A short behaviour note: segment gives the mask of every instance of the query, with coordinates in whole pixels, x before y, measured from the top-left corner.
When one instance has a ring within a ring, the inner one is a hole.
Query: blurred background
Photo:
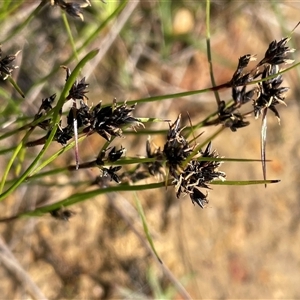
[[[284,74],[284,86],[290,87],[286,100],[287,106],[277,106],[282,120],[280,126],[272,113],[268,114],[267,153],[267,178],[282,180],[266,188],[262,185],[242,186],[211,186],[208,206],[204,209],[193,205],[188,197],[177,199],[173,188],[127,193],[115,193],[97,197],[70,208],[77,214],[67,223],[48,216],[22,219],[0,225],[0,263],[0,289],[4,299],[27,299],[42,292],[49,299],[75,298],[80,299],[181,299],[185,296],[177,290],[180,283],[192,299],[285,298],[300,298],[300,267],[299,136],[297,130],[299,115],[299,70],[296,68]],[[107,0],[105,4],[100,1],[91,1],[92,6],[81,10],[85,21],[67,16],[74,43],[80,58],[93,49],[100,48],[99,54],[81,72],[89,84],[89,104],[112,103],[114,98],[121,101],[201,89],[211,86],[206,50],[206,1],[113,1]],[[58,68],[72,56],[73,51],[60,8],[50,6],[50,1],[17,33],[16,25],[24,23],[40,2],[24,1],[6,18],[1,20],[2,51],[8,55],[22,49],[17,59],[18,70],[12,75],[27,96],[23,99],[5,82],[0,83],[2,92],[1,108],[2,130],[9,129],[15,117],[28,116],[33,117],[41,103],[41,99],[60,92],[65,82],[65,70]],[[214,75],[218,85],[230,80],[240,56],[247,54],[257,54],[258,59],[262,58],[270,42],[287,36],[299,21],[300,3],[288,1],[225,1],[211,1],[211,44]],[[91,180],[100,173],[98,169],[89,169],[31,182],[22,186],[0,204],[2,218],[62,199],[74,193],[85,191],[91,187],[77,185],[78,180]],[[134,116],[175,120],[181,112],[184,125],[189,125],[187,111],[193,123],[197,123],[217,109],[213,93],[205,93],[188,97],[137,105]],[[226,129],[211,143],[222,157],[260,159],[260,138],[261,120],[251,117],[249,126],[234,132]],[[219,170],[226,172],[228,180],[249,180],[262,179],[262,171],[260,162],[243,163],[225,162]],[[128,156],[145,156],[147,135],[126,135],[126,139],[114,139],[114,145],[126,147]],[[95,159],[104,142],[102,138],[94,135],[80,143],[80,158],[82,162]],[[162,267],[151,253],[135,203],[136,196],[141,202],[157,252],[168,271]],[[74,151],[69,151],[54,161],[51,168],[74,163]],[[299,61],[299,27],[293,34],[289,46],[296,49],[294,60]],[[217,127],[201,128],[200,142],[216,131]],[[36,146],[25,151],[29,164],[41,148]],[[1,141],[1,149],[15,146],[18,137]],[[152,141],[161,148],[166,140],[164,135],[152,135]],[[146,124],[147,129],[159,130],[168,128],[168,123]],[[231,90],[221,90],[221,100],[231,100]],[[0,156],[0,167],[4,169],[11,154]],[[76,58],[66,64],[72,70],[76,65]],[[62,146],[54,142],[51,151],[55,151]],[[37,130],[31,137],[39,138],[42,132]],[[30,284],[23,278],[31,278]],[[34,287],[38,290],[27,292]]]

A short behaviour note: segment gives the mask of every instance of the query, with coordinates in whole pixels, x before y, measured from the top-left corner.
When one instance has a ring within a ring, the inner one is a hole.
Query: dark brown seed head
[[[120,182],[121,184],[121,181],[119,177],[116,173],[117,172],[123,167],[119,166],[115,166],[117,167],[111,166],[108,168],[102,168],[102,177],[110,177],[110,181],[112,181],[112,180],[119,184]]]
[[[164,156],[162,151],[161,148],[154,145],[154,147],[151,147],[150,137],[149,137],[146,143],[146,149],[147,157],[150,158],[155,158],[155,160],[154,162],[146,163],[147,168],[150,174],[150,175],[159,177],[160,176],[165,176],[166,174],[165,170],[164,170],[162,162],[163,162]]]
[[[289,64],[293,62],[295,60],[289,59],[288,55],[296,50],[286,46],[287,42],[291,39],[289,37],[283,38],[278,42],[275,40],[270,43],[268,48],[265,54],[265,57],[259,62],[258,66],[265,64],[275,65],[284,64]]]
[[[39,109],[37,114],[35,115],[34,120],[36,120],[45,115],[52,109],[52,105],[56,97],[56,94],[54,94],[49,97],[42,99],[42,103]],[[51,123],[51,119],[46,119],[36,125],[45,130],[49,129],[49,127]]]
[[[91,113],[91,129],[95,131],[104,138],[109,141],[111,138],[111,136],[122,136],[122,127],[129,125],[134,126],[142,124],[135,118],[131,116],[131,114],[135,107],[135,104],[129,107],[125,104],[117,105],[116,103],[112,106],[101,107],[101,102],[96,106],[95,106]]]
[[[170,174],[173,178],[172,182],[175,187],[177,197],[183,196],[188,194],[193,203],[197,204],[203,208],[208,202],[207,197],[198,189],[203,188],[209,189],[209,184],[212,180],[217,179],[225,180],[226,174],[217,170],[221,163],[220,161],[212,160],[204,161],[206,160],[199,160],[200,157],[217,158],[219,157],[216,151],[211,149],[211,143],[209,143],[204,151],[199,151],[185,166],[184,163],[191,154],[194,148],[189,146],[188,142],[181,134],[182,130],[179,125],[180,121],[180,115],[175,122],[170,127],[167,137],[167,141],[164,147],[163,153],[167,162]]]
[[[231,86],[241,86],[245,85],[249,82],[252,81],[254,74],[251,73],[253,72],[249,72],[243,73],[244,69],[248,66],[249,62],[252,61],[256,60],[256,57],[253,55],[248,54],[241,57],[240,57],[237,68],[231,80]]]
[[[116,150],[116,147],[113,147],[110,151],[108,155],[108,159],[110,162],[114,162],[120,159],[123,154],[125,153],[126,149],[121,146],[122,147],[118,150]]]
[[[81,19],[83,22],[84,18],[82,12],[82,8],[86,7],[91,5],[89,1],[90,0],[86,0],[85,3],[67,2],[66,2],[63,0],[51,0],[51,4],[53,5],[57,5],[58,6],[68,14],[73,17],[77,17]]]
[[[181,116],[179,115],[176,121],[171,125],[169,125],[169,131],[167,136],[167,140],[164,146],[163,153],[167,161],[167,164],[170,170],[171,175],[175,175],[181,168],[182,163],[186,160],[192,151],[193,147],[190,147],[188,141],[181,134],[182,128],[180,128],[180,124]]]
[[[281,103],[286,105],[285,101],[285,94],[289,88],[285,87],[281,87],[283,80],[280,74],[272,78],[259,83],[259,95],[257,99],[253,102],[255,119],[259,117],[264,109],[269,109],[274,112],[275,116],[280,120],[279,114],[275,106]],[[279,67],[276,65],[267,65],[264,70],[262,74],[262,79],[267,78],[270,76],[276,75],[279,71]]]
[[[72,86],[66,99],[67,100],[73,99],[74,100],[83,100],[88,99],[86,95],[86,93],[88,93],[87,87],[90,85],[85,82],[85,77],[80,80],[76,79],[76,80]],[[71,70],[67,67],[66,66],[62,66],[66,71],[66,81],[67,81],[71,74]]]
[[[55,218],[56,219],[64,221],[69,221],[69,219],[75,215],[75,211],[74,213],[72,210],[60,208],[52,211],[50,211],[51,216]]]
[[[11,64],[16,58],[20,51],[19,51],[14,55],[8,55],[3,58],[2,57],[2,53],[1,44],[0,47],[0,75],[4,81],[9,76],[11,76],[11,74],[13,71],[13,70],[18,68],[18,66],[11,65]]]

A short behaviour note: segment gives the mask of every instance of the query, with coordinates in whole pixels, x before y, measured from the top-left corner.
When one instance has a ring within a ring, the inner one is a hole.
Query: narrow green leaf
[[[153,189],[164,187],[164,181],[159,183],[148,184],[140,185],[122,185],[111,187],[99,189],[81,193],[77,193],[70,196],[53,204],[41,207],[29,212],[25,212],[18,215],[19,217],[24,216],[40,216],[51,211],[63,207],[67,207],[88,200],[92,200],[94,197],[112,192],[128,191],[128,192]]]
[[[281,181],[279,180],[257,180],[239,181],[226,181],[228,180],[222,181],[217,180],[210,182],[210,184],[215,185],[230,185],[239,186],[250,185],[267,184],[277,183]]]
[[[158,254],[155,248],[154,243],[149,230],[144,212],[141,204],[136,194],[137,193],[133,193],[135,194],[135,201],[137,209],[143,224],[144,231],[146,235],[148,241],[150,245],[150,246],[158,260],[161,264],[163,263]]]
[[[17,84],[12,77],[10,77],[9,75],[8,80],[15,89],[21,96],[23,98],[25,98],[25,95],[21,89]]]
[[[73,50],[73,54],[78,62],[79,59],[77,51],[75,44],[75,43],[70,27],[68,20],[66,16],[66,14],[63,10],[62,12],[62,16],[63,22],[67,32],[69,39],[70,42]]]
[[[32,130],[29,130],[25,135],[21,142],[18,145],[15,149],[11,156],[10,160],[9,160],[7,165],[3,173],[2,178],[0,184],[0,194],[2,193],[6,180],[13,163],[24,145],[24,144],[27,140],[27,139],[32,132]]]
[[[0,201],[2,201],[16,189],[34,170],[37,165],[40,161],[51,143],[55,135],[59,121],[59,117],[60,111],[64,103],[68,93],[76,79],[82,67],[90,60],[98,54],[98,50],[93,50],[87,54],[77,65],[71,74],[66,83],[57,104],[54,110],[53,119],[54,125],[46,142],[42,149],[39,153],[34,160],[26,170],[4,193],[0,194]]]
[[[210,0],[206,0],[206,39],[207,53],[207,57],[209,65],[209,70],[211,82],[212,86],[215,87],[217,86],[215,80],[213,71],[213,67],[211,51],[210,36]],[[221,101],[218,92],[218,90],[214,90],[214,94],[219,108]]]

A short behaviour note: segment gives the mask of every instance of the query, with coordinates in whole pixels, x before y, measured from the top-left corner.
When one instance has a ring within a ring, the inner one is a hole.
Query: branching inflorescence
[[[180,127],[180,115],[175,122],[170,127],[167,136],[167,140],[162,150],[158,147],[152,150],[149,138],[146,143],[146,152],[148,158],[153,158],[152,162],[142,164],[138,166],[134,172],[124,172],[120,175],[115,174],[122,168],[119,166],[106,166],[119,160],[125,152],[125,148],[121,147],[118,151],[115,147],[102,150],[95,161],[83,163],[77,167],[71,166],[67,169],[72,170],[80,168],[98,167],[101,171],[99,176],[95,179],[94,183],[103,187],[109,184],[105,179],[107,178],[119,184],[123,181],[132,182],[152,176],[160,176],[164,177],[168,173],[170,183],[175,186],[177,197],[188,194],[193,202],[203,208],[208,203],[207,195],[200,191],[200,188],[208,189],[211,181],[215,179],[225,180],[225,173],[218,171],[220,161],[214,161],[213,158],[218,158],[217,152],[211,150],[211,143],[209,143],[204,152],[198,151],[186,165],[186,161],[197,145],[191,146],[182,133],[183,128]],[[74,132],[77,132],[81,135],[91,135],[96,132],[107,141],[111,141],[112,137],[122,137],[122,128],[129,126],[134,128],[142,124],[139,120],[131,115],[136,105],[117,104],[115,100],[111,106],[102,106],[101,102],[93,107],[89,107],[84,101],[88,99],[86,95],[88,93],[86,80],[83,78],[74,82],[65,101],[74,101],[71,106],[67,115],[67,124],[63,128],[62,123],[63,114],[61,114],[60,123],[55,135],[54,140],[64,145],[72,138],[78,139]],[[56,95],[54,94],[47,98],[42,99],[42,103],[34,119],[35,122],[44,115],[46,118],[36,125],[48,132],[44,139],[39,139],[37,143],[45,142],[53,127],[52,121],[51,117],[47,118],[48,113],[53,109],[53,105]],[[66,80],[67,81],[71,73],[70,69],[64,67],[67,73]],[[35,141],[30,141],[26,146],[33,146],[37,144]],[[213,159],[208,161],[203,160],[205,157]],[[145,166],[144,170],[139,169],[141,166]],[[164,166],[168,167],[166,171]],[[75,126],[73,121],[76,120]]]
[[[182,195],[189,195],[193,203],[197,204],[202,208],[208,203],[207,196],[201,192],[200,188],[209,188],[208,184],[215,179],[225,180],[226,174],[223,172],[217,170],[221,162],[212,160],[213,161],[197,160],[200,158],[218,158],[217,152],[211,150],[211,144],[210,142],[204,151],[198,151],[194,157],[186,164],[187,159],[192,153],[196,146],[195,144],[192,148],[181,132],[183,128],[180,128],[180,115],[175,122],[170,127],[167,137],[167,141],[164,146],[163,153],[166,159],[169,173],[173,178],[172,182],[175,186],[177,199]]]
[[[137,119],[130,115],[136,106],[127,106],[126,103],[118,105],[114,99],[113,105],[102,107],[101,102],[95,106],[89,107],[84,101],[88,99],[86,95],[88,91],[87,89],[88,85],[83,77],[81,80],[75,80],[65,100],[67,102],[72,100],[72,104],[67,115],[67,121],[65,126],[62,126],[63,120],[63,115],[60,111],[60,116],[59,125],[53,139],[64,146],[73,138],[77,141],[78,137],[78,133],[89,136],[96,132],[107,141],[111,141],[112,137],[122,137],[122,128],[129,126],[133,128],[143,124]],[[51,115],[47,118],[47,114],[54,108],[53,103],[57,94],[54,94],[47,98],[42,99],[42,103],[35,117],[33,122],[38,122],[36,125],[47,131],[46,136],[35,141],[30,141],[25,145],[32,146],[45,143],[52,130],[53,126]],[[97,165],[101,170],[103,178],[109,175],[115,182],[120,183],[118,176],[115,173],[120,170],[120,167],[103,168],[103,161],[106,151],[102,151],[96,161],[82,165],[83,168]],[[107,162],[113,162],[119,159],[126,150],[121,147],[120,151],[114,148],[109,152]],[[78,156],[77,149],[75,149],[76,159],[76,169],[79,168]],[[67,81],[71,73],[70,69],[64,67],[67,73],[66,80]],[[38,121],[44,115],[45,119],[39,122]],[[74,169],[70,166],[69,170]]]
[[[286,105],[285,101],[285,95],[289,88],[280,86],[283,82],[280,66],[293,63],[295,61],[289,58],[289,54],[295,51],[286,45],[290,38],[286,37],[281,39],[279,42],[275,41],[271,42],[262,60],[250,71],[244,72],[250,61],[256,60],[256,56],[248,54],[241,57],[236,70],[231,80],[226,84],[221,85],[220,87],[231,87],[232,91],[232,101],[226,104],[225,101],[221,101],[218,108],[218,118],[210,123],[213,124],[218,124],[220,123],[234,131],[238,129],[249,125],[251,122],[244,120],[250,113],[241,114],[238,109],[245,104],[252,100],[253,112],[256,119],[261,115],[262,117],[261,142],[261,156],[264,180],[266,180],[266,157],[265,153],[267,120],[266,117],[269,109],[275,114],[280,124],[280,116],[276,107],[279,103]],[[256,85],[248,90],[246,89],[255,83]]]
[[[251,101],[252,99],[253,107],[253,111],[256,119],[265,110],[269,109],[275,113],[276,117],[280,120],[278,110],[274,107],[278,104],[285,104],[285,94],[288,89],[287,87],[281,87],[282,81],[282,75],[278,73],[281,71],[279,65],[293,63],[292,59],[288,58],[289,54],[296,50],[289,48],[286,44],[289,40],[289,38],[282,38],[279,42],[273,41],[268,48],[263,59],[251,70],[244,73],[244,69],[248,66],[249,62],[256,60],[256,56],[248,54],[241,57],[236,70],[231,80],[226,86],[231,87],[232,91],[232,97],[233,101],[226,105],[225,101],[222,101],[220,106],[218,119],[224,126],[228,127],[233,131],[251,124],[243,119],[250,114],[249,113],[242,115],[238,110],[241,106]],[[256,85],[248,90],[246,89],[251,86],[255,80]]]
[[[54,120],[53,115],[57,104],[55,104],[56,94],[43,99],[41,104],[31,123],[21,129],[33,129],[38,126],[46,132],[45,136],[37,140],[25,143],[26,147],[45,144],[51,133],[54,141],[66,146],[71,139],[75,139],[75,148],[76,166],[65,167],[70,171],[97,166],[100,170],[100,174],[91,184],[105,188],[113,182],[117,184],[133,184],[138,181],[152,176],[165,179],[166,185],[174,185],[177,198],[188,195],[193,203],[203,208],[208,203],[207,192],[202,191],[210,188],[210,183],[216,179],[224,181],[226,177],[225,173],[218,170],[221,160],[216,150],[212,150],[210,141],[203,152],[197,144],[192,145],[182,133],[184,128],[180,126],[181,118],[180,114],[175,122],[170,124],[163,149],[157,146],[153,148],[149,138],[146,142],[146,149],[147,161],[138,163],[136,167],[128,171],[120,172],[122,167],[116,165],[126,152],[125,148],[110,147],[110,143],[114,138],[122,136],[124,128],[130,127],[134,129],[143,124],[138,118],[132,116],[136,104],[130,106],[125,103],[118,104],[115,98],[112,105],[102,105],[101,101],[94,106],[89,106],[87,94],[89,85],[85,77],[75,80],[65,97],[64,102],[70,104],[65,114],[60,106],[57,110],[59,120]],[[292,63],[289,54],[295,51],[287,46],[290,37],[271,42],[263,58],[251,69],[246,71],[250,63],[256,60],[256,55],[247,54],[239,58],[238,65],[230,81],[220,85],[212,87],[210,91],[217,91],[223,88],[230,88],[232,96],[230,101],[217,101],[218,105],[217,111],[212,118],[206,119],[201,126],[220,125],[229,128],[234,132],[250,124],[248,117],[253,113],[255,118],[262,116],[261,153],[264,178],[266,180],[265,150],[266,134],[266,119],[267,111],[271,110],[280,122],[277,104],[285,104],[285,94],[289,88],[281,86],[283,82],[281,66]],[[95,132],[107,142],[95,160],[79,164],[78,149],[78,136],[91,136]],[[67,2],[63,0],[50,0],[51,6],[57,6],[71,16],[83,19],[82,8],[90,6],[89,0],[79,2]],[[12,64],[19,52],[14,55],[8,55],[2,58],[2,52],[0,47],[0,76],[3,80],[12,75],[13,70],[18,68]],[[69,210],[52,210],[52,217],[67,220],[73,215]],[[250,112],[241,113],[239,108],[251,102],[253,107]],[[66,72],[66,83],[70,79],[71,71],[67,66],[61,66]]]

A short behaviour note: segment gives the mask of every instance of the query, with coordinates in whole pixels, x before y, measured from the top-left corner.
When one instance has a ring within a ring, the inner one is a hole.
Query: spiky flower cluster
[[[264,110],[269,109],[275,113],[276,117],[280,120],[279,114],[275,106],[278,104],[285,104],[285,94],[288,89],[287,87],[281,87],[283,80],[280,71],[279,65],[292,63],[294,61],[288,57],[290,53],[294,52],[296,50],[290,48],[286,45],[290,38],[284,38],[279,41],[275,41],[271,42],[266,52],[264,57],[251,71],[243,72],[250,62],[256,60],[256,56],[248,54],[243,56],[239,59],[237,68],[230,82],[223,86],[231,87],[232,91],[232,96],[233,102],[226,105],[224,101],[220,101],[218,118],[220,123],[234,131],[235,131],[239,128],[249,125],[249,122],[243,119],[247,116],[241,114],[238,110],[241,106],[252,100],[253,104],[253,112],[256,119]],[[260,81],[252,89],[246,90],[249,84],[255,80]]]
[[[115,99],[113,105],[102,107],[101,102],[94,107],[90,107],[83,101],[88,99],[86,96],[88,84],[85,81],[85,77],[80,80],[76,80],[72,86],[66,99],[66,101],[73,100],[73,104],[70,108],[67,117],[67,122],[66,126],[62,126],[63,117],[61,114],[60,124],[53,139],[64,145],[75,136],[75,130],[82,134],[90,134],[97,133],[109,142],[112,136],[122,136],[122,127],[127,126],[135,127],[143,124],[137,119],[131,116],[131,114],[136,105],[128,106],[126,104],[117,104]],[[54,94],[51,96],[42,100],[42,103],[34,119],[35,120],[47,115],[53,107],[53,103],[55,99],[56,95]],[[52,128],[52,120],[50,116],[36,125],[49,132],[46,137],[50,134]],[[35,143],[34,141],[27,143],[27,146],[33,146],[39,143],[45,142],[45,138]],[[67,72],[66,81],[70,75],[70,70],[64,67]],[[76,127],[74,129],[74,123]]]
[[[115,101],[112,106],[108,106],[102,107],[101,102],[91,110],[90,117],[90,125],[84,129],[84,132],[94,131],[104,138],[109,141],[111,138],[111,136],[122,136],[122,127],[129,125],[133,127],[137,126],[142,125],[137,119],[131,116],[132,111],[134,110],[136,105],[128,106],[125,104],[118,105]]]
[[[167,137],[167,141],[164,146],[163,152],[165,156],[168,163],[170,174],[176,178],[178,172],[182,172],[181,167],[184,161],[188,158],[192,151],[194,147],[190,147],[188,141],[181,134],[182,128],[180,128],[180,124],[181,116],[179,116],[175,122],[169,126],[169,131]]]
[[[106,140],[111,141],[112,137],[122,137],[122,128],[125,126],[130,126],[134,128],[143,124],[137,119],[130,115],[136,106],[127,106],[126,103],[122,104],[117,104],[115,98],[113,104],[108,106],[102,106],[101,102],[94,107],[90,107],[85,103],[88,99],[86,95],[88,91],[87,89],[89,85],[83,76],[82,80],[76,79],[74,83],[71,87],[65,101],[68,102],[72,101],[70,108],[65,121],[66,125],[62,126],[64,117],[61,111],[59,125],[53,139],[62,145],[66,145],[71,138],[78,139],[78,135],[84,135],[91,136],[94,132],[98,134]],[[107,185],[106,179],[120,183],[121,179],[116,173],[122,168],[119,166],[112,166],[106,167],[105,164],[113,163],[120,159],[125,152],[125,148],[121,147],[118,151],[114,146],[112,149],[108,148],[102,150],[96,160],[83,163],[79,166],[78,157],[78,149],[75,148],[76,166],[69,166],[68,169],[73,170],[81,168],[88,168],[97,166],[100,171],[100,176],[96,179],[94,183],[102,186]],[[46,136],[37,140],[28,142],[26,146],[33,146],[45,143],[53,127],[53,121],[51,117],[51,111],[54,107],[54,102],[57,94],[54,94],[49,97],[43,99],[39,109],[34,118],[32,127],[37,126],[47,131]],[[69,78],[72,72],[67,67],[63,67],[66,71],[66,82]]]
[[[96,106],[87,106],[87,95],[89,85],[85,77],[75,80],[64,100],[70,104],[65,117],[63,109],[59,110],[60,119],[58,124],[52,118],[53,111],[56,94],[43,99],[38,111],[29,127],[33,129],[37,126],[48,132],[42,139],[25,144],[31,146],[45,143],[50,134],[56,129],[53,140],[63,145],[67,144],[69,140],[75,138],[75,146],[76,166],[68,166],[68,170],[72,170],[97,166],[100,170],[100,174],[93,183],[104,187],[108,185],[108,180],[118,184],[125,181],[134,182],[152,176],[169,176],[167,182],[175,187],[177,198],[188,194],[192,202],[203,208],[208,204],[207,194],[202,189],[208,189],[211,182],[216,179],[225,180],[226,174],[218,170],[221,163],[218,153],[212,147],[210,141],[203,152],[197,145],[191,145],[184,136],[180,124],[181,119],[180,115],[174,123],[170,124],[166,142],[163,148],[158,147],[152,148],[149,138],[146,144],[146,151],[148,159],[145,163],[140,163],[133,172],[124,172],[120,175],[121,166],[116,166],[115,162],[119,160],[126,150],[122,147],[117,151],[115,147],[102,149],[96,160],[83,163],[79,166],[78,151],[78,135],[87,136],[96,133],[109,142],[115,137],[121,137],[123,133],[123,128],[128,126],[135,127],[143,124],[131,115],[136,105],[127,106],[126,102],[118,105],[115,98],[112,105],[103,106],[101,100]],[[216,91],[220,88],[231,88],[233,100],[227,103],[217,99],[218,105],[218,113],[214,120],[209,120],[203,125],[220,124],[234,131],[250,124],[244,118],[249,114],[243,114],[238,111],[242,106],[252,101],[255,119],[261,115],[265,117],[269,108],[280,121],[280,117],[276,105],[285,103],[285,94],[289,89],[281,86],[283,81],[279,65],[293,63],[287,56],[295,50],[285,46],[290,38],[283,38],[279,42],[273,41],[269,46],[262,60],[253,68],[249,71],[245,71],[249,63],[256,60],[255,55],[248,54],[239,58],[237,67],[230,81],[211,90]],[[81,4],[62,0],[50,0],[52,5],[58,6],[68,14],[83,20],[82,8],[91,4],[88,0]],[[2,53],[0,47],[0,76],[4,79],[8,77],[16,67],[10,64],[15,60],[18,53],[1,58]],[[73,215],[68,211],[55,210],[50,213],[53,217],[67,220]],[[66,72],[66,83],[71,75],[71,70],[63,65]],[[265,161],[264,154],[261,161]]]
[[[15,66],[11,64],[16,58],[20,51],[13,55],[8,55],[3,58],[2,57],[2,53],[1,44],[0,47],[0,77],[4,80],[8,78],[8,76],[11,76],[12,71],[18,68],[18,66]]]
[[[192,202],[198,204],[202,209],[208,202],[207,196],[199,189],[202,188],[208,189],[211,181],[215,179],[225,180],[226,174],[223,172],[217,170],[221,162],[212,159],[219,157],[216,151],[211,151],[211,144],[210,142],[204,152],[198,151],[189,161],[189,157],[197,146],[191,147],[181,132],[184,128],[180,128],[180,115],[175,122],[170,126],[166,142],[164,146],[163,153],[167,161],[167,165],[169,169],[169,173],[173,178],[172,182],[175,186],[177,199],[182,195],[188,194]],[[207,161],[200,158],[213,158]]]
[[[68,14],[73,17],[77,17],[81,19],[83,22],[84,18],[82,12],[82,8],[84,8],[88,6],[91,6],[91,4],[89,0],[85,0],[83,3],[71,2],[66,2],[63,0],[50,0],[52,6],[58,6]]]
[[[279,103],[286,105],[285,100],[285,95],[289,88],[281,86],[283,82],[280,66],[295,62],[288,56],[296,50],[285,46],[291,37],[283,38],[279,41],[272,41],[266,51],[263,59],[250,71],[244,72],[250,61],[256,60],[256,56],[248,54],[243,56],[239,59],[237,68],[229,82],[213,88],[214,91],[220,88],[228,87],[232,89],[232,101],[225,103],[225,101],[218,101],[218,116],[216,120],[212,121],[207,124],[220,124],[231,129],[233,131],[251,124],[244,119],[251,113],[242,114],[238,109],[245,104],[252,100],[253,112],[256,119],[262,115],[261,144],[261,156],[264,180],[266,177],[266,166],[265,162],[266,158],[265,152],[266,138],[267,118],[266,120],[268,110],[270,110],[275,114],[280,124],[280,116],[276,107]],[[251,89],[247,90],[250,84],[253,86]]]
[[[268,48],[263,59],[259,62],[258,66],[260,66],[266,64],[272,65],[289,64],[295,62],[287,56],[291,53],[295,52],[295,49],[287,47],[286,45],[287,43],[290,39],[290,37],[285,37],[287,38],[283,38],[279,41],[278,42],[275,40],[270,43]]]
[[[285,101],[285,93],[290,89],[286,87],[281,87],[282,81],[283,83],[282,75],[278,75],[279,69],[278,65],[267,65],[264,70],[262,74],[262,78],[266,80],[259,83],[259,91],[258,96],[254,103],[254,112],[256,119],[261,115],[262,111],[268,108],[274,113],[280,123],[280,116],[275,106],[280,103],[286,105]],[[277,75],[271,79],[270,77],[274,75]]]
[[[126,149],[121,146],[122,147],[118,150],[117,151],[116,147],[110,148],[108,148],[100,152],[100,154],[95,161],[94,161],[90,163],[91,165],[95,163],[96,165],[100,167],[101,173],[95,180],[93,183],[99,185],[103,187],[107,185],[106,181],[107,181],[108,178],[110,181],[114,181],[119,184],[120,182],[121,184],[121,178],[116,173],[121,170],[122,166],[110,166],[109,168],[105,167],[104,166],[106,162],[110,162],[110,163],[118,161],[122,156],[125,153]]]

